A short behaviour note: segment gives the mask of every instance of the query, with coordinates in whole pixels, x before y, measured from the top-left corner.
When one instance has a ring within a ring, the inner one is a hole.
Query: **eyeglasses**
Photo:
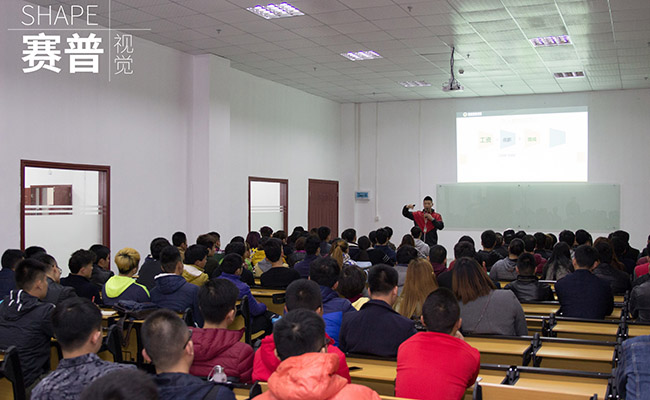
[[[189,333],[189,335],[185,343],[182,348],[185,349],[186,347],[189,343],[192,337],[193,332],[192,329],[188,329]]]

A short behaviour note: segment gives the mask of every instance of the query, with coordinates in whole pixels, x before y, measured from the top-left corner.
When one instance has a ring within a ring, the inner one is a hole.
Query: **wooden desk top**
[[[645,335],[650,335],[650,325],[628,325],[628,333],[630,337],[642,336]]]
[[[556,325],[552,328],[554,332],[574,333],[579,333],[605,335],[611,335],[615,336],[618,330],[618,325],[614,324],[593,322],[565,321],[558,321]]]
[[[559,305],[551,304],[534,304],[525,303],[521,304],[525,314],[538,315],[549,315],[552,313],[557,313],[560,307]]]
[[[548,342],[542,342],[542,347],[535,353],[540,357],[564,359],[610,362],[613,360],[614,346],[604,346],[583,344]]]
[[[282,294],[286,293],[286,290],[282,289],[275,289],[255,288],[251,288],[251,292],[253,296],[258,297],[271,297],[276,294]]]
[[[614,296],[614,302],[617,303],[623,303],[624,301],[624,296]]]
[[[492,338],[465,337],[465,341],[481,353],[483,353],[513,355],[523,355],[524,353],[531,345],[530,341],[526,340]]]
[[[591,396],[595,393],[598,394],[598,398],[604,398],[607,390],[607,379],[587,378],[583,378],[571,376],[566,376],[539,374],[532,374],[522,373],[514,386],[523,388],[536,389],[553,392],[572,394],[581,394]],[[554,398],[549,394],[548,398]]]
[[[347,361],[349,367],[351,368],[350,373],[352,380],[356,378],[366,380],[382,382],[394,382],[396,375],[396,364],[394,361],[392,365],[387,365],[388,362],[385,362],[374,360],[352,359],[348,358]],[[352,370],[352,367],[358,367],[361,369]],[[377,363],[384,363],[383,365]]]

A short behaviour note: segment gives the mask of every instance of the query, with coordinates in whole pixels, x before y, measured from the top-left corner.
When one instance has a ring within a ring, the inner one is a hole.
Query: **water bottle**
[[[226,383],[227,381],[227,375],[226,375],[223,367],[219,365],[217,365],[213,367],[213,368],[210,375],[209,380],[216,383]]]

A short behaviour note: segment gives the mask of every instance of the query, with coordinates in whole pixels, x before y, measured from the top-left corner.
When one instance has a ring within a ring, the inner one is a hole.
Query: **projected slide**
[[[588,181],[588,113],[586,107],[571,107],[573,108],[483,112],[470,111],[457,113],[456,125],[457,129],[457,182],[565,182]]]

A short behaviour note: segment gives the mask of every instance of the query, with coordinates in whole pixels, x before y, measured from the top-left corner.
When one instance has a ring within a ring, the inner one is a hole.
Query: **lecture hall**
[[[650,308],[650,214],[645,213],[650,192],[650,1],[644,0],[134,0],[4,0],[0,2],[0,186],[5,188],[0,205],[0,400],[233,399],[446,399],[650,399]]]

